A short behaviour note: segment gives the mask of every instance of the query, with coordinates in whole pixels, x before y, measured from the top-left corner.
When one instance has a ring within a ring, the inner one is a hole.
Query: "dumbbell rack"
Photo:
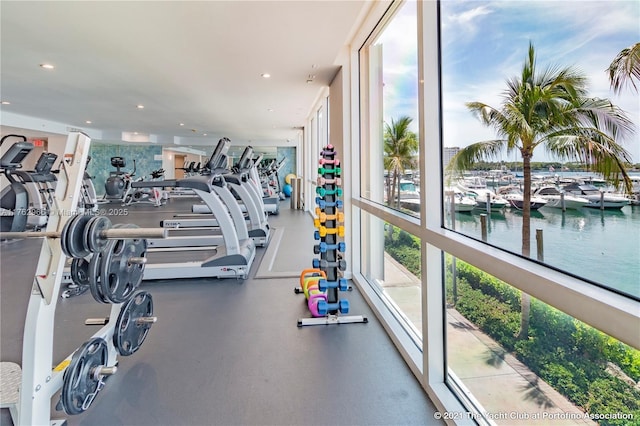
[[[330,143],[320,153],[319,165],[316,192],[316,212],[314,239],[320,242],[314,246],[314,253],[320,255],[319,259],[313,259],[313,267],[323,273],[327,277],[318,279],[318,286],[320,291],[325,293],[326,297],[318,302],[319,317],[299,319],[298,326],[315,325],[324,325],[348,323],[365,323],[369,320],[362,315],[348,316],[338,314],[348,314],[350,308],[348,299],[340,299],[340,292],[352,290],[347,281],[341,274],[346,268],[346,262],[342,256],[346,249],[346,244],[338,239],[344,238],[344,212],[340,210],[343,205],[342,197],[340,161],[337,157],[337,152]]]
[[[28,305],[23,337],[22,368],[13,363],[2,362],[2,371],[9,372],[10,377],[1,376],[3,390],[16,400],[7,400],[3,397],[2,406],[9,408],[15,425],[63,425],[67,420],[51,420],[51,399],[63,386],[65,372],[74,359],[75,352],[53,367],[53,352],[55,312],[66,260],[59,238],[44,237]],[[66,224],[74,218],[77,211],[90,144],[90,138],[82,133],[73,132],[68,135],[55,193],[55,201],[44,234],[61,234]],[[104,363],[100,364],[101,370],[93,373],[101,383],[102,376],[115,372],[118,352],[113,342],[114,332],[117,321],[108,319],[98,324],[105,324],[90,340],[97,338],[104,340],[102,350]],[[109,316],[112,319],[118,318],[123,304],[112,304]],[[20,383],[19,389],[11,389],[4,383]]]

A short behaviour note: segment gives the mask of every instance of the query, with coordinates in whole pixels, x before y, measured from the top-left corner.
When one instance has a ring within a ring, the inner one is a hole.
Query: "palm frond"
[[[500,139],[498,140],[494,140],[479,142],[475,143],[463,148],[454,156],[449,165],[449,169],[454,171],[467,170],[473,167],[474,164],[480,161],[494,159],[498,158],[500,154],[504,151],[507,141]]]
[[[611,87],[614,91],[614,93],[619,93],[628,83],[638,93],[638,87],[633,79],[640,81],[640,43],[636,43],[628,48],[623,49],[614,59],[607,70],[609,76]]]

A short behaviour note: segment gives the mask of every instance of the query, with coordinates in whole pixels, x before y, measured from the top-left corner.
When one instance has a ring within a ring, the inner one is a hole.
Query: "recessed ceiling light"
[[[264,73],[260,75],[264,78],[269,78],[272,76],[268,73]]]
[[[10,102],[8,101],[1,101],[0,103],[3,105],[10,105]]]
[[[203,133],[203,136],[207,136],[207,133]]]
[[[139,109],[144,109],[144,105],[140,104],[138,104],[137,107]]]
[[[134,135],[138,135],[138,134],[137,130],[135,133],[134,131]]]
[[[54,65],[46,63],[42,63],[41,65],[40,63],[40,67],[46,69],[53,69],[55,68]]]
[[[90,120],[86,120],[85,123],[88,124],[92,124],[92,121]]]
[[[273,112],[274,110],[271,108],[270,107],[267,111],[269,112]]]
[[[179,123],[180,126],[184,126],[184,123]]]

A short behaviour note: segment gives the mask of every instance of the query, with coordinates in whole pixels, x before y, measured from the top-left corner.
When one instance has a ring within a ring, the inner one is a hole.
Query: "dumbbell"
[[[335,228],[328,228],[324,226],[320,226],[316,232],[317,232],[320,238],[325,237],[328,234],[337,234],[339,238],[340,237],[344,237],[345,234],[345,230],[343,225],[341,225]]]
[[[338,159],[329,159],[322,157],[319,159],[319,163],[320,165],[327,164],[332,164],[335,166],[339,166],[340,164],[340,160]]]
[[[322,176],[318,176],[317,179],[317,185],[333,184],[337,185],[341,185],[341,178],[337,177],[333,179],[329,179],[325,178]]]
[[[334,147],[330,144],[329,144],[320,152],[320,156],[331,156],[335,155]]]
[[[340,223],[344,223],[344,213],[342,212],[337,212],[336,214],[332,215],[328,215],[324,212],[323,212],[318,208],[316,208],[316,213],[319,217],[313,221],[315,222],[313,223],[319,222],[314,226],[318,229],[320,223],[324,223],[330,220],[335,220]]]
[[[322,209],[324,209],[327,207],[335,207],[339,209],[343,207],[343,201],[341,200],[337,200],[333,202],[328,202],[319,197],[316,197],[315,200],[316,204]]]
[[[325,279],[320,279],[318,282],[319,289],[324,292],[329,288],[337,288],[341,291],[348,291],[349,289],[348,281],[344,278],[340,278],[336,281],[328,281]]]
[[[325,270],[331,267],[337,267],[339,270],[344,271],[347,265],[345,260],[332,261],[328,261],[323,259],[313,259],[312,264],[314,268],[319,268]]]
[[[346,245],[344,242],[340,242],[337,244],[328,244],[325,242],[321,242],[318,244],[314,245],[314,254],[318,254],[327,252],[329,250],[337,250],[340,252],[345,252],[346,250]]]
[[[320,175],[329,174],[333,174],[337,176],[340,176],[341,174],[341,168],[339,167],[337,167],[330,169],[322,167],[320,167],[319,169],[318,167],[318,172]]]
[[[340,299],[337,303],[328,303],[327,301],[321,300],[318,303],[318,313],[322,316],[327,315],[330,310],[337,310],[343,314],[347,314],[349,311],[349,304],[348,300],[344,299]]]
[[[324,197],[326,195],[336,195],[339,197],[341,197],[343,193],[343,189],[341,188],[330,189],[326,189],[322,187],[316,187],[316,192],[320,197]]]

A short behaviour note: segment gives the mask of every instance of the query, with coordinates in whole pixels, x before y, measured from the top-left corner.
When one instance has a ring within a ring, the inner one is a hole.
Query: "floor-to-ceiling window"
[[[640,162],[640,135],[625,131],[639,124],[638,93],[610,92],[605,70],[621,50],[639,41],[640,5],[632,2],[409,2],[394,2],[362,38],[357,54],[360,103],[359,141],[353,143],[361,169],[353,202],[360,263],[354,267],[354,277],[374,304],[389,313],[387,329],[408,339],[393,336],[426,388],[445,407],[459,411],[444,414],[445,420],[502,424],[565,423],[637,424],[640,420],[640,302],[640,209],[627,203],[619,208],[605,208],[604,200],[615,200],[605,187],[598,193],[600,206],[569,207],[571,189],[563,187],[570,178],[591,176],[591,184],[599,184],[604,176],[592,173],[594,164],[552,158],[564,152],[561,143],[602,142],[621,144],[629,153],[618,152],[624,161]],[[526,187],[524,179],[537,183],[532,190],[549,186],[559,191],[558,208],[549,205],[525,207],[517,201]],[[626,112],[617,116],[618,132],[609,133],[592,119],[609,113],[606,98]],[[402,183],[414,183],[413,202],[403,201]],[[564,81],[569,74],[574,78],[575,92]],[[591,108],[583,117],[569,109]],[[417,356],[407,345],[421,351]],[[523,245],[523,234],[531,240]],[[580,95],[569,100],[565,94]]]

